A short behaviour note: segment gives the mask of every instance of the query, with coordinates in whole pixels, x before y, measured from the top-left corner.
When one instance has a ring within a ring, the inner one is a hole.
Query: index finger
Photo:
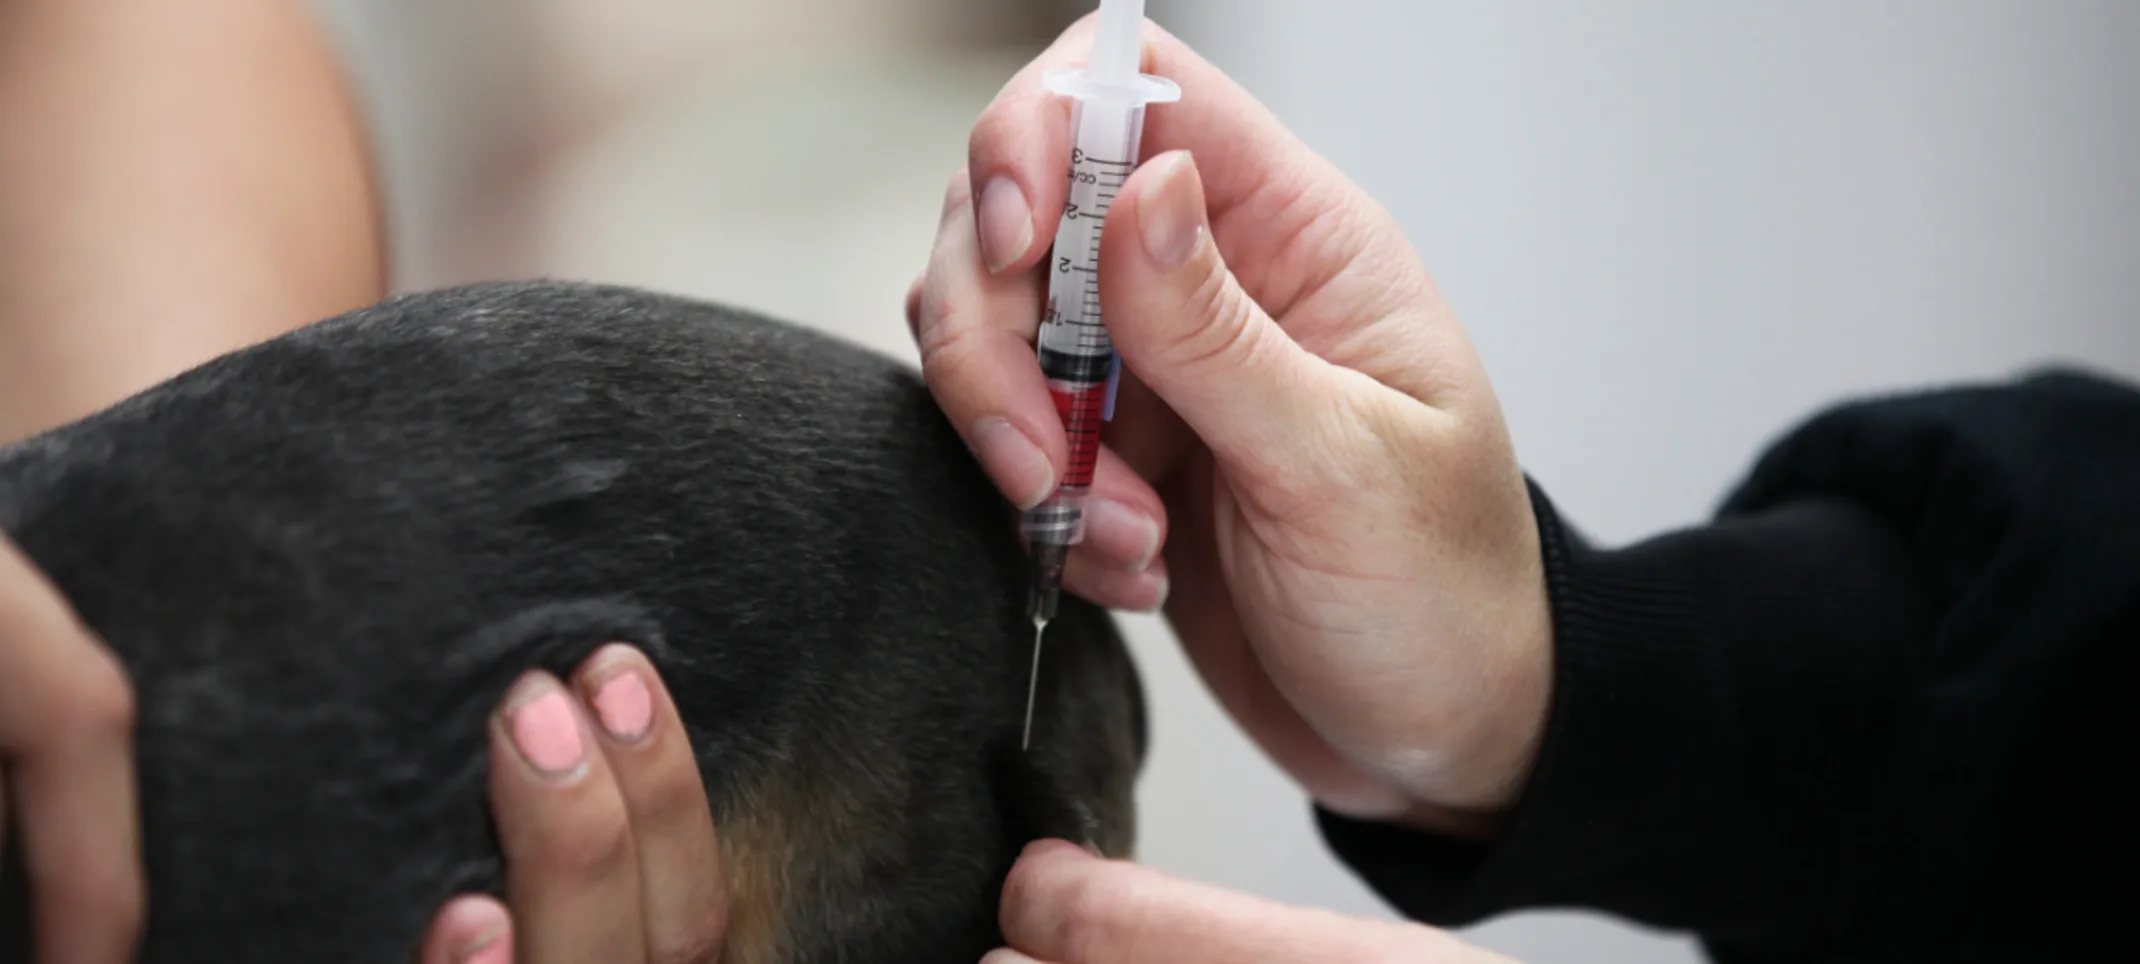
[[[574,683],[602,732],[601,748],[621,790],[639,859],[642,924],[649,953],[656,961],[695,962],[716,960],[723,952],[729,912],[728,887],[703,779],[681,717],[654,666],[643,653],[627,644],[610,644],[588,659],[575,674]],[[747,956],[740,947],[730,958]]]
[[[1175,81],[1182,89],[1181,100],[1147,112],[1139,160],[1172,150],[1187,150],[1196,155],[1215,231],[1245,204],[1279,213],[1314,182],[1305,171],[1320,160],[1251,94],[1166,31],[1147,21],[1144,28],[1143,72]],[[1071,102],[1044,89],[1043,78],[1049,70],[1083,65],[1089,57],[1096,15],[1089,15],[1070,27],[1054,44],[1012,78],[978,119],[970,137],[968,169],[978,217],[1003,218],[990,199],[1008,194],[988,188],[999,180],[1016,186],[1028,203],[1031,225],[1025,250],[1003,264],[991,264],[998,275],[1031,269],[1048,250],[1068,193]],[[984,242],[1016,234],[987,228],[976,222]]]
[[[134,706],[124,670],[78,621],[56,590],[8,539],[0,535],[0,709],[0,757],[7,761],[33,903],[38,961],[124,961],[131,957],[145,905],[138,842],[138,811],[131,747]]]

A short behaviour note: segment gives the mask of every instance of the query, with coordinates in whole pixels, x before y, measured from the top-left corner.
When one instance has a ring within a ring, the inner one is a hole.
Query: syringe
[[[1068,197],[1048,264],[1048,299],[1037,338],[1038,358],[1069,441],[1069,463],[1056,493],[1023,515],[1021,527],[1033,555],[1030,610],[1036,629],[1024,738],[1029,744],[1042,634],[1057,612],[1065,563],[1071,548],[1084,540],[1084,512],[1098,456],[1102,423],[1112,418],[1120,365],[1102,318],[1099,289],[1099,257],[1104,221],[1117,194],[1138,162],[1145,105],[1179,100],[1180,88],[1166,79],[1140,74],[1144,0],[1101,0],[1088,68],[1051,70],[1043,81],[1051,92],[1073,99],[1074,146],[1071,153]]]

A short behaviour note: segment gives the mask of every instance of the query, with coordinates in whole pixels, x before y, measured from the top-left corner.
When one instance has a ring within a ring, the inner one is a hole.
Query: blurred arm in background
[[[379,208],[362,126],[334,53],[300,0],[194,0],[181,4],[131,0],[0,0],[0,444],[82,417],[219,354],[381,298],[385,284]]]
[[[372,300],[384,291],[380,233],[365,142],[334,56],[295,0],[0,0],[0,444],[85,416],[215,355]],[[32,892],[39,961],[119,962],[128,959],[143,913],[130,741],[133,704],[124,675],[34,569],[0,536],[0,822],[17,821]]]

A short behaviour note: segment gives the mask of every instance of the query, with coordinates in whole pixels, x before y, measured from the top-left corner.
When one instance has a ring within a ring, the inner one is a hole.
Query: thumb
[[[1505,958],[1464,945],[1445,933],[1422,926],[1354,918],[1320,910],[1298,908],[1175,878],[1131,863],[1101,859],[1063,841],[1041,841],[1029,847],[1013,868],[1003,891],[1000,925],[1014,952],[999,953],[990,963],[1044,961],[1056,964],[1303,964],[1326,961],[1411,961],[1423,964],[1515,964]]]
[[[1339,402],[1338,370],[1301,347],[1249,297],[1227,267],[1211,237],[1201,176],[1189,152],[1175,151],[1157,156],[1133,174],[1108,218],[1104,233],[1100,282],[1105,323],[1125,366],[1176,412],[1222,461],[1255,474],[1299,472],[1302,443],[1330,424],[1329,410]]]

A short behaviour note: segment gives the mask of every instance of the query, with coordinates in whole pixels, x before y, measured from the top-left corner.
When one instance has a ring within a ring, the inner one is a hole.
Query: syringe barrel
[[[1084,534],[1084,511],[1095,472],[1107,382],[1072,384],[1051,379],[1049,385],[1070,442],[1068,469],[1058,489],[1039,505],[1024,513],[1021,520],[1021,532],[1036,545],[1072,546],[1082,543]]]
[[[1073,144],[1068,195],[1048,266],[1049,298],[1037,339],[1038,357],[1069,440],[1069,461],[1057,492],[1022,517],[1021,532],[1037,546],[1070,547],[1083,542],[1085,505],[1096,468],[1102,424],[1112,418],[1120,366],[1102,316],[1098,276],[1103,227],[1116,197],[1139,160],[1146,104],[1176,101],[1181,92],[1172,82],[1140,74],[1143,24],[1143,0],[1103,0],[1089,68],[1052,70],[1043,78],[1048,89],[1072,100]]]
[[[1098,280],[1099,256],[1106,217],[1138,158],[1144,109],[1142,104],[1081,99],[1073,107],[1074,143],[1068,197],[1050,263],[1049,300],[1037,340],[1039,359],[1069,442],[1069,460],[1059,489],[1046,502],[1025,514],[1021,529],[1035,543],[1068,546],[1083,542],[1084,507],[1095,472],[1103,422],[1111,419],[1119,365],[1102,313]]]

